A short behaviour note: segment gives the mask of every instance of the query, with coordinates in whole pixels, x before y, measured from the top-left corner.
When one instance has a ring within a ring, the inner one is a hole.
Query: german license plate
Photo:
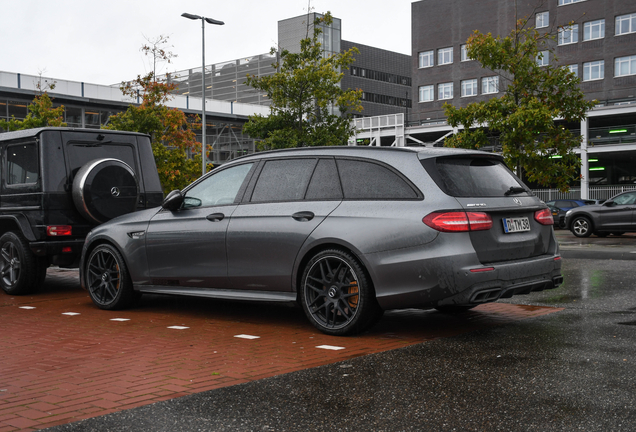
[[[505,233],[514,233],[519,232],[530,231],[530,226],[528,217],[519,217],[517,218],[503,218],[502,220]]]

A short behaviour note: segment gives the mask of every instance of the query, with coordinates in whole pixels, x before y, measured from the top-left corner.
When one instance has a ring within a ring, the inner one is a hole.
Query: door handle
[[[213,222],[217,222],[222,220],[226,216],[222,213],[214,213],[207,216],[206,215],[206,219]]]
[[[300,212],[294,213],[292,216],[295,220],[303,222],[312,220],[315,216],[313,212],[307,211],[302,211]]]

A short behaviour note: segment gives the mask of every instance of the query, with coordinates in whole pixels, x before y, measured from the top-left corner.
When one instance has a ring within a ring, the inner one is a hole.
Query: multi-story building
[[[634,184],[636,180],[636,2],[632,0],[484,0],[477,2],[470,0],[423,0],[412,3],[412,58],[414,105],[409,118],[411,127],[407,129],[407,134],[425,142],[437,141],[452,130],[446,123],[442,104],[449,103],[458,107],[501,95],[505,84],[497,72],[482,68],[479,63],[468,58],[465,48],[466,41],[474,30],[506,37],[513,30],[517,19],[524,18],[540,32],[551,32],[557,37],[550,47],[557,58],[547,52],[540,61],[553,62],[568,67],[577,74],[581,81],[580,87],[588,100],[599,100],[598,105],[581,125],[568,125],[574,129],[579,129],[584,139],[581,153],[584,196],[589,185],[603,185]]]

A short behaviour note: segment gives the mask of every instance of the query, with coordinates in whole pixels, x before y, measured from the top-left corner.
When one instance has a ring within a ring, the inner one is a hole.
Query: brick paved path
[[[340,361],[359,356],[384,351],[554,312],[562,309],[494,303],[481,306],[461,316],[449,316],[432,311],[409,310],[388,312],[379,324],[369,332],[357,337],[330,337],[316,331],[305,318],[300,308],[267,304],[226,302],[201,299],[154,296],[144,297],[139,308],[115,312],[100,310],[94,307],[86,292],[80,289],[76,272],[49,269],[45,288],[33,296],[13,297],[0,293],[0,432],[35,430],[177,397]]]

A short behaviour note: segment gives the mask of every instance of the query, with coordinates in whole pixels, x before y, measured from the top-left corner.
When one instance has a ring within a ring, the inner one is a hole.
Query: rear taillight
[[[423,222],[428,226],[436,230],[443,232],[461,232],[487,230],[491,229],[493,224],[492,219],[487,213],[479,212],[434,212],[423,218]]]
[[[552,214],[550,210],[546,208],[546,209],[539,210],[535,212],[534,216],[535,220],[541,224],[546,225],[552,225],[554,224],[554,220]]]
[[[58,226],[47,226],[47,235],[50,236],[68,236],[72,235],[72,227],[67,225],[62,225]]]

